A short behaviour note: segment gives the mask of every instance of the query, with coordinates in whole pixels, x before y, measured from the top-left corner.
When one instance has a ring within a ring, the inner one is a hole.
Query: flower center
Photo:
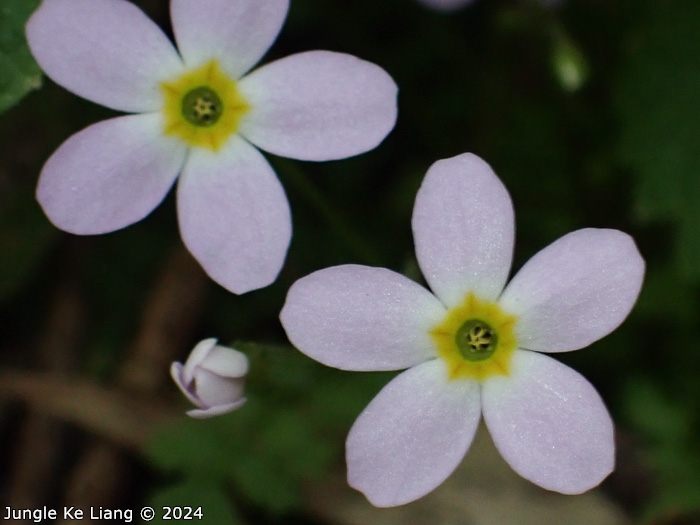
[[[242,117],[251,109],[238,90],[236,82],[223,72],[216,61],[213,60],[198,68],[187,72],[175,79],[161,84],[164,100],[163,110],[165,134],[178,137],[190,146],[201,147],[217,152],[233,133],[237,132]]]
[[[479,300],[475,295],[470,293],[465,299],[464,303],[450,310],[441,324],[431,330],[430,334],[437,347],[438,353],[448,364],[449,379],[468,378],[482,380],[492,375],[508,375],[511,355],[517,346],[513,328],[518,318],[502,311],[496,303]]]
[[[217,93],[211,89],[205,86],[200,86],[190,91],[183,97],[181,111],[185,119],[195,126],[208,127],[214,125],[219,119],[223,111],[223,105]]]
[[[497,349],[498,335],[487,323],[477,319],[472,319],[464,323],[457,331],[455,335],[455,341],[458,350],[462,357],[470,361],[482,361],[492,356]]]

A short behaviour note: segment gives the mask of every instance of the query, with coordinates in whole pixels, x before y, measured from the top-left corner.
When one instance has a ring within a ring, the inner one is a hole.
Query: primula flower
[[[49,78],[82,97],[116,110],[133,113],[94,124],[67,139],[46,163],[39,179],[37,197],[47,216],[59,229],[78,234],[99,234],[114,231],[141,220],[159,204],[179,175],[177,202],[180,231],[185,245],[213,279],[234,293],[242,293],[271,284],[279,273],[291,238],[291,218],[285,194],[270,165],[254,146],[281,156],[317,161],[345,158],[375,148],[392,129],[396,119],[396,84],[382,68],[350,55],[326,51],[312,51],[288,56],[248,73],[267,51],[279,32],[288,11],[289,0],[171,0],[170,9],[177,50],[159,27],[134,5],[123,0],[45,0],[27,23],[26,33],[32,53]]]
[[[474,2],[474,0],[418,0],[418,2],[429,8],[439,11],[453,11],[465,7],[470,4]]]
[[[438,11],[448,12],[457,10],[472,4],[475,0],[418,0],[418,2],[431,9]],[[554,6],[562,1],[560,0],[539,0],[540,3],[550,6]]]
[[[193,348],[184,366],[179,362],[171,363],[171,375],[176,384],[189,400],[200,408],[189,410],[187,414],[195,418],[206,418],[224,414],[240,408],[247,399],[243,397],[244,379],[249,369],[249,363],[245,354],[233,349],[218,345],[216,339],[210,338],[200,342]]]
[[[601,482],[614,468],[613,423],[594,387],[574,370],[539,352],[552,353],[581,349],[613,331],[628,315],[639,293],[645,266],[632,238],[617,229],[583,229],[569,233],[535,255],[506,286],[514,244],[514,213],[507,190],[486,163],[470,153],[434,163],[428,172],[416,197],[412,223],[418,263],[433,293],[404,276],[382,268],[346,265],[320,270],[294,283],[280,317],[290,341],[306,355],[336,369],[364,371],[408,369],[387,384],[359,417],[350,431],[346,445],[349,484],[363,492],[375,506],[394,506],[412,501],[435,489],[457,467],[470,446],[482,414],[498,450],[517,473],[544,488],[568,494],[582,493]]]

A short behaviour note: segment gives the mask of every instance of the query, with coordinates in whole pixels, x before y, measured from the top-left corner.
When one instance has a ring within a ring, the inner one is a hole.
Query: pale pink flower
[[[439,11],[453,11],[465,7],[470,4],[474,2],[474,0],[418,0],[418,2],[429,8]]]
[[[255,146],[280,156],[317,161],[346,158],[375,148],[393,128],[396,118],[396,84],[382,68],[350,55],[326,51],[309,51],[277,60],[249,73],[275,40],[286,17],[290,0],[171,0],[171,18],[177,49],[156,24],[132,3],[122,0],[44,0],[27,24],[27,38],[34,57],[52,80],[82,97],[115,110],[132,113],[92,125],[66,140],[44,165],[36,194],[47,216],[58,227],[74,234],[100,234],[121,229],[144,218],[161,202],[179,176],[177,196],[178,219],[183,242],[213,280],[236,294],[266,286],[275,280],[284,262],[291,237],[291,217],[285,193],[273,170]]]
[[[613,422],[595,388],[575,371],[545,354],[582,349],[614,330],[626,318],[640,292],[645,265],[631,237],[617,230],[588,228],[569,233],[535,255],[507,284],[514,243],[514,214],[508,191],[486,163],[470,153],[434,163],[428,172],[417,195],[412,218],[417,260],[433,293],[408,278],[387,269],[349,265],[320,270],[297,281],[290,290],[280,318],[291,342],[305,354],[331,367],[361,371],[408,369],[385,386],[354,423],[346,443],[349,482],[377,506],[395,506],[418,499],[440,485],[460,463],[474,436],[482,414],[498,450],[518,474],[544,488],[568,494],[582,493],[600,483],[614,468]]]
[[[472,4],[476,0],[416,0],[421,4],[436,11],[440,11],[449,12],[458,10]],[[562,0],[539,0],[540,3],[546,6],[554,7],[562,2]]]
[[[218,340],[211,338],[200,342],[194,347],[184,365],[179,362],[172,363],[170,373],[176,384],[189,400],[199,408],[187,411],[192,418],[206,418],[224,414],[240,408],[247,400],[243,395],[245,378],[249,369],[249,363],[246,355],[234,349],[216,344]]]

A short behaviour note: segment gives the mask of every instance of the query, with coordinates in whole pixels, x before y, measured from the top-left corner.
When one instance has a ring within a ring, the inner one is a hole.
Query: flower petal
[[[234,349],[216,345],[200,364],[201,367],[220,376],[228,378],[239,378],[245,376],[249,370],[249,362],[246,355]]]
[[[186,64],[190,67],[196,67],[212,59],[217,59],[225,71],[235,79],[239,78],[259,61],[275,40],[285,20],[289,6],[289,0],[206,0],[171,0],[171,17],[178,48]]]
[[[185,363],[183,371],[183,378],[186,384],[192,383],[196,367],[200,365],[216,345],[218,339],[212,338],[208,338],[197,343],[190,353]]]
[[[510,270],[514,241],[514,215],[511,200],[506,189],[487,163],[473,154],[466,153],[455,157],[438,161],[430,167],[416,197],[412,223],[418,262],[430,287],[448,308],[461,304],[468,293],[472,292],[481,300],[494,301],[502,291]]]
[[[639,294],[643,280],[645,264],[632,238],[625,233],[615,230],[589,228],[576,231],[562,237],[535,255],[515,276],[504,291],[499,302],[503,309],[519,317],[515,329],[519,347],[547,352],[569,351],[582,348],[603,337],[619,326],[630,312]]]
[[[497,447],[505,459],[518,474],[544,488],[567,494],[578,494],[598,485],[614,468],[614,432],[612,420],[595,388],[582,376],[570,368],[547,356],[533,352],[518,350],[512,356],[511,376],[495,376],[482,383],[482,403],[485,421]]]
[[[454,11],[473,3],[474,0],[417,0],[422,4],[434,10],[447,12]]]
[[[283,265],[291,237],[291,215],[284,191],[271,167],[258,151],[239,137],[234,136],[218,153],[200,148],[193,148],[182,173],[178,188],[178,216],[183,241],[211,278],[230,291],[240,294],[269,285],[274,281]]]
[[[207,409],[194,409],[187,411],[187,415],[196,419],[204,419],[226,414],[238,409],[244,405],[247,399],[242,397],[241,399],[229,404],[215,406]]]
[[[445,309],[426,289],[404,276],[386,269],[354,265],[344,265],[317,271],[299,280],[290,288],[280,318],[289,339],[298,349],[310,357],[328,366],[348,370],[370,371],[404,369],[436,356],[435,346],[427,332],[445,317]]]
[[[132,112],[157,111],[163,103],[159,83],[181,73],[183,65],[173,45],[156,24],[131,2],[108,0],[44,0],[40,7],[31,17],[26,28],[29,46],[38,63],[50,78],[67,89],[84,98],[117,110]]]
[[[479,386],[477,382],[464,380],[448,381],[444,362],[439,358],[414,367],[404,372],[387,384],[356,420],[348,436],[346,446],[349,484],[364,493],[373,505],[383,507],[401,505],[415,500],[430,492],[443,482],[461,462],[475,435],[480,417]]]
[[[186,381],[185,378],[184,368],[182,364],[178,362],[173,362],[171,365],[170,372],[171,376],[175,383],[181,391],[188,399],[193,404],[198,406],[201,404],[199,399],[190,391],[191,381]]]
[[[234,403],[241,398],[244,390],[244,380],[222,377],[201,367],[197,367],[195,371],[195,392],[200,401],[197,405],[201,408],[207,408]]]
[[[124,116],[96,123],[70,137],[49,159],[42,170],[37,189],[37,197],[47,216],[59,229],[78,234],[100,234],[121,229],[144,218],[162,201],[176,178],[184,160],[187,148],[177,140],[162,136],[160,115],[155,114]]]
[[[312,51],[293,55],[263,66],[242,79],[239,84],[241,93],[252,109],[241,120],[240,133],[257,146],[274,154],[298,159],[320,161],[344,158],[362,153],[376,147],[394,127],[397,115],[397,86],[388,74],[379,66],[350,55],[326,51]]]

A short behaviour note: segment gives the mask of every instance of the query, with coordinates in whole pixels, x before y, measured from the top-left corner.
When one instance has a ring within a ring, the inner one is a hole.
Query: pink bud
[[[186,413],[195,418],[206,418],[224,414],[240,408],[247,400],[243,396],[245,376],[249,369],[249,363],[246,355],[236,350],[216,344],[217,339],[211,338],[199,342],[193,349],[184,365],[179,362],[171,363],[171,374],[175,382],[189,400],[199,408],[190,410]]]

